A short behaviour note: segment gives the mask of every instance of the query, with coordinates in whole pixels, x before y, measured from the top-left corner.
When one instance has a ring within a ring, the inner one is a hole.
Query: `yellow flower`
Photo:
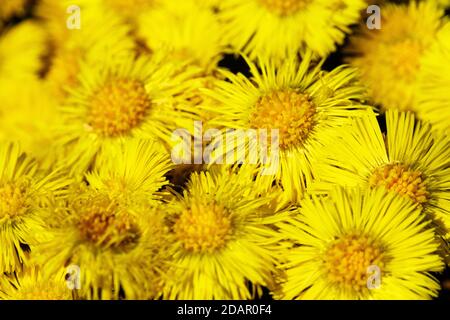
[[[282,288],[281,299],[429,299],[437,296],[440,285],[430,273],[442,271],[443,264],[436,252],[439,244],[435,242],[433,230],[425,227],[424,216],[418,208],[405,199],[381,189],[347,192],[342,189],[336,189],[327,197],[318,197],[306,198],[302,203],[298,216],[280,225],[280,231],[289,242],[280,247],[286,260],[282,267],[286,274],[286,280]]]
[[[101,61],[113,59],[121,59],[131,54],[135,48],[135,44],[130,35],[131,29],[122,21],[121,17],[111,10],[97,6],[92,3],[79,2],[80,14],[80,29],[69,29],[66,25],[70,17],[66,10],[72,3],[66,0],[55,2],[55,0],[45,0],[40,6],[38,12],[43,18],[46,29],[50,36],[52,50],[49,59],[49,65],[44,76],[50,90],[60,101],[64,101],[70,90],[75,88],[79,85],[78,76],[83,63],[95,64]]]
[[[163,272],[166,268],[166,264],[171,255],[169,235],[168,231],[164,224],[164,217],[159,209],[136,203],[123,203],[90,187],[80,187],[77,193],[71,193],[68,198],[66,206],[59,207],[55,212],[58,216],[59,223],[48,227],[48,233],[53,237],[37,247],[34,253],[34,261],[39,265],[45,266],[43,272],[47,275],[53,274],[62,268],[69,266],[79,268],[79,286],[78,293],[81,298],[106,300],[123,298],[130,299],[140,299],[155,298],[160,294],[163,283]]]
[[[223,72],[227,79],[215,84],[217,89],[210,92],[210,96],[218,101],[219,106],[204,107],[218,115],[208,123],[212,128],[225,127],[223,136],[228,135],[231,129],[243,129],[247,130],[268,129],[268,144],[272,149],[268,154],[269,165],[274,169],[274,174],[266,176],[266,186],[271,186],[274,180],[284,189],[287,199],[296,201],[301,199],[304,190],[314,179],[314,169],[312,164],[316,151],[323,147],[323,141],[334,136],[334,129],[345,124],[351,116],[358,115],[361,109],[367,108],[362,103],[364,96],[364,90],[356,81],[357,75],[354,69],[341,66],[330,72],[321,71],[320,64],[312,67],[310,63],[311,54],[307,54],[300,63],[294,55],[277,68],[272,61],[262,60],[259,65],[248,61],[252,75],[250,80],[241,74],[235,75],[230,72]],[[237,136],[237,143],[213,141],[217,146],[212,153],[212,162],[223,157],[222,161],[228,162],[228,155],[239,154],[239,150],[246,150],[250,155],[259,154],[254,144],[246,138],[241,139]],[[275,129],[279,129],[279,163],[272,161],[277,152],[273,147],[274,138],[269,132]],[[260,162],[265,159],[258,158]]]
[[[437,224],[438,230],[443,235],[450,236],[450,199],[449,194],[450,172],[450,140],[448,136],[436,134],[428,124],[416,121],[413,114],[389,110],[386,114],[387,132],[385,139],[379,127],[375,115],[370,113],[365,117],[355,120],[350,127],[335,132],[338,139],[333,140],[325,147],[320,163],[315,167],[318,181],[312,189],[321,190],[326,190],[335,184],[347,187],[355,187],[360,186],[386,189],[395,194],[407,199],[430,215]]]
[[[186,128],[185,122],[194,117],[183,110],[184,105],[191,88],[195,88],[197,69],[188,67],[183,64],[174,63],[166,61],[162,51],[151,56],[141,56],[137,58],[132,55],[122,59],[99,62],[93,65],[87,63],[82,65],[79,78],[80,85],[72,91],[62,111],[63,115],[60,131],[60,138],[59,143],[70,147],[70,153],[67,159],[67,166],[74,164],[73,171],[85,170],[101,148],[112,142],[133,137],[156,140],[167,146],[172,143],[171,139],[172,131],[178,128]]]
[[[0,300],[73,300],[72,292],[69,288],[63,274],[61,273],[50,278],[44,277],[42,272],[37,268],[32,267],[20,273],[7,276],[0,277]]]
[[[236,50],[242,50],[253,58],[260,56],[282,59],[289,53],[296,52],[305,48],[309,48],[319,56],[324,57],[336,49],[336,45],[342,43],[346,34],[350,32],[349,26],[359,20],[359,11],[366,6],[364,0],[251,0],[247,1],[233,0],[225,0],[220,5],[221,10],[219,14],[226,26],[225,30],[229,40]]]
[[[248,299],[260,295],[262,286],[267,286],[272,282],[271,273],[274,269],[275,257],[273,252],[275,231],[271,227],[274,221],[281,219],[285,214],[274,215],[267,205],[271,199],[270,195],[260,195],[253,189],[253,173],[251,169],[232,170],[222,167],[221,169],[204,173],[193,173],[184,193],[166,207],[170,229],[176,241],[176,246],[174,250],[172,266],[168,271],[164,297],[168,299]]]
[[[436,41],[427,53],[423,57],[421,70],[419,74],[419,89],[417,92],[417,105],[416,112],[420,118],[431,122],[434,128],[446,131],[447,134],[450,133],[450,67],[450,23],[448,23],[438,32]]]
[[[198,106],[210,103],[210,98],[203,93],[202,88],[214,89],[214,83],[220,76],[218,69],[219,62],[228,48],[224,36],[223,27],[219,22],[217,16],[204,1],[186,0],[172,0],[139,14],[137,36],[151,52],[157,52],[161,50],[167,51],[168,59],[174,61],[178,61],[199,67],[199,90],[195,90],[188,102],[191,107],[191,112],[196,113],[206,126],[208,121],[212,116],[211,112],[206,112]]]
[[[380,104],[382,109],[395,109],[416,111],[420,109],[420,105],[415,105],[415,94],[418,90],[418,74],[421,67],[421,59],[432,44],[438,31],[443,23],[444,10],[438,7],[434,1],[424,1],[420,2],[412,1],[411,3],[401,5],[387,4],[383,6],[381,14],[381,30],[369,30],[365,24],[361,25],[360,32],[351,39],[348,51],[352,55],[349,59],[350,63],[360,69],[362,82],[369,88],[371,97],[376,104]]]
[[[12,81],[25,81],[31,79],[36,79],[43,66],[41,58],[45,53],[46,49],[45,43],[46,39],[45,33],[41,27],[34,21],[25,21],[13,27],[0,36],[0,90],[4,90],[4,86],[8,86]]]
[[[54,144],[55,134],[54,130],[60,119],[60,114],[57,102],[46,89],[42,82],[38,80],[27,80],[26,86],[20,85],[15,81],[6,83],[0,90],[0,140],[5,140],[18,141],[25,152],[33,156],[37,161],[40,168],[45,169],[49,169],[56,164],[58,160],[62,155],[62,150],[56,150]]]
[[[0,274],[4,272],[11,272],[21,269],[22,265],[29,266],[29,249],[46,238],[45,224],[43,218],[43,212],[54,198],[63,195],[65,186],[69,183],[68,179],[56,172],[46,175],[37,171],[36,163],[25,154],[21,152],[17,144],[1,142],[0,147],[0,237],[1,241],[0,260]]]
[[[108,193],[115,198],[124,198],[126,202],[128,198],[148,201],[162,198],[161,189],[169,184],[165,176],[173,167],[168,154],[159,144],[150,141],[135,139],[128,139],[114,144],[108,145],[99,155],[95,163],[94,169],[85,176],[89,185],[98,190]]]
[[[145,11],[139,16],[138,23],[138,36],[143,39],[150,50],[156,51],[162,48],[171,50],[171,58],[190,62],[202,67],[208,73],[215,69],[225,49],[225,45],[223,29],[216,15],[208,8],[193,0],[170,1],[152,10]]]

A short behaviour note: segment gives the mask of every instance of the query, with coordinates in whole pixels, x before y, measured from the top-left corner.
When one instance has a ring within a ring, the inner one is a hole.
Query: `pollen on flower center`
[[[86,240],[98,245],[106,247],[122,247],[134,243],[139,236],[139,231],[136,225],[130,215],[124,212],[119,212],[116,204],[105,198],[99,198],[101,199],[96,199],[83,205],[80,219],[78,223],[78,227],[83,238]]]
[[[293,14],[307,6],[311,1],[312,0],[259,0],[260,3],[270,10],[276,13],[281,16],[285,16]]]
[[[354,234],[349,234],[338,239],[329,247],[325,253],[325,266],[328,278],[334,283],[342,286],[347,289],[360,292],[367,286],[368,275],[367,270],[369,266],[376,266],[382,270],[384,266],[384,256],[380,247],[368,237]]]
[[[406,80],[410,80],[414,79],[417,72],[420,66],[420,60],[422,52],[422,45],[418,41],[414,41],[407,39],[396,44],[391,46],[390,60],[394,70],[398,76]]]
[[[279,129],[279,144],[281,149],[286,149],[301,145],[307,138],[314,126],[314,117],[316,113],[316,108],[306,94],[299,93],[290,88],[283,90],[277,90],[261,97],[257,103],[255,111],[250,120],[250,124],[253,128],[262,129]]]
[[[92,98],[88,115],[88,123],[97,133],[111,137],[127,133],[131,130],[139,125],[145,117],[151,106],[151,102],[147,94],[144,86],[140,81],[125,79],[113,79],[95,93]]]
[[[7,183],[0,187],[0,218],[7,217],[13,218],[14,217],[19,216],[25,213],[28,207],[27,204],[27,194],[26,185],[23,184]]]
[[[380,186],[384,186],[386,189],[394,191],[402,195],[407,196],[416,203],[421,204],[426,202],[428,193],[426,188],[426,184],[421,172],[408,169],[406,166],[399,164],[388,164],[378,168],[374,171],[369,179],[369,185],[373,187]]]
[[[190,208],[184,211],[177,219],[173,228],[175,235],[182,243],[185,249],[193,252],[200,253],[213,252],[222,248],[230,238],[232,233],[232,222],[228,211],[222,206],[215,204],[193,204]]]

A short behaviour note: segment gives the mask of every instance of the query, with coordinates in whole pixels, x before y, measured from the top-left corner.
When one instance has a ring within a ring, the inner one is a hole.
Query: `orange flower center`
[[[378,168],[374,171],[369,179],[369,185],[373,187],[379,186],[383,186],[388,190],[394,191],[403,196],[407,196],[416,203],[421,204],[426,203],[428,194],[422,173],[418,171],[409,170],[406,166],[399,164],[388,164]]]
[[[332,282],[342,286],[343,288],[360,292],[367,287],[368,273],[368,267],[373,266],[377,266],[381,270],[384,266],[382,250],[368,237],[351,234],[342,237],[334,242],[328,249],[325,254],[325,266],[328,277]]]
[[[314,117],[317,110],[307,95],[297,92],[292,89],[274,91],[260,98],[256,105],[255,111],[251,117],[250,122],[251,127],[258,129],[279,129],[279,144],[281,149],[288,149],[294,147],[300,146],[307,138],[314,126]]]
[[[100,198],[96,199],[92,199],[82,205],[78,225],[82,238],[97,245],[104,247],[109,247],[122,248],[130,244],[135,243],[139,236],[139,232],[135,222],[128,213],[119,211],[117,204],[106,198]]]
[[[135,80],[121,79],[115,79],[110,81],[98,91],[92,98],[88,115],[88,124],[98,133],[102,135],[112,137],[127,133],[134,128],[140,125],[151,107],[151,103],[144,86],[141,82]]]
[[[390,60],[392,64],[394,70],[400,78],[407,80],[413,80],[416,76],[416,74],[420,67],[420,60],[422,53],[422,45],[418,41],[414,41],[407,39],[396,44],[391,47]]]
[[[13,218],[22,215],[26,212],[28,208],[27,199],[27,185],[24,183],[7,183],[0,186],[0,219],[6,217]]]
[[[183,212],[176,221],[173,229],[176,236],[181,242],[186,250],[198,253],[211,253],[224,247],[227,242],[230,238],[232,233],[232,221],[229,212],[222,206],[214,204],[207,205],[194,203],[191,207]]]

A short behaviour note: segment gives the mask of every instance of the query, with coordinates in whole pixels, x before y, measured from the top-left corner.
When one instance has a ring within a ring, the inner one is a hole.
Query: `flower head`
[[[51,236],[49,240],[36,247],[35,262],[39,265],[45,265],[44,272],[49,275],[69,265],[74,265],[80,267],[80,288],[79,294],[82,298],[93,299],[144,299],[157,297],[163,284],[164,270],[171,254],[169,236],[159,209],[138,203],[124,203],[108,195],[89,187],[83,187],[76,193],[72,193],[64,204],[55,210],[59,222],[47,228]]]
[[[316,151],[322,147],[324,141],[334,136],[334,129],[345,124],[351,116],[357,116],[360,110],[367,108],[363,104],[364,90],[358,83],[356,70],[342,66],[330,72],[321,71],[321,64],[314,66],[310,62],[311,55],[307,54],[300,63],[296,56],[292,56],[281,65],[277,67],[272,60],[262,60],[258,65],[248,61],[252,75],[249,79],[241,74],[236,75],[229,72],[223,72],[227,79],[219,81],[216,85],[217,89],[211,91],[210,96],[216,100],[220,107],[213,104],[210,110],[217,115],[210,120],[210,125],[224,128],[224,133],[228,135],[232,131],[241,132],[233,129],[258,130],[268,130],[268,148],[276,158],[276,147],[277,142],[279,147],[279,164],[272,175],[267,175],[268,187],[275,181],[281,186],[290,200],[300,200],[304,190],[313,179],[314,175],[312,164]],[[236,138],[238,144],[216,141],[212,143],[219,143],[213,154],[214,161],[234,153],[235,150],[247,150],[249,154],[258,154],[257,146],[247,139]],[[278,140],[274,139],[273,130],[278,130]],[[272,161],[272,165],[277,161]]]
[[[286,260],[282,267],[286,274],[286,280],[282,286],[281,298],[286,299],[429,299],[436,296],[439,288],[438,282],[429,273],[443,270],[443,264],[437,252],[438,246],[432,229],[426,228],[425,216],[411,202],[380,189],[364,191],[347,191],[337,188],[327,197],[314,197],[304,199],[298,216],[280,225],[280,231],[289,242],[281,246]]]
[[[79,78],[80,83],[78,87],[72,91],[62,112],[63,121],[59,130],[61,138],[58,143],[71,147],[67,165],[75,164],[74,169],[82,171],[87,169],[96,154],[105,146],[116,141],[133,137],[156,140],[164,146],[168,146],[172,143],[171,134],[174,129],[186,127],[185,122],[195,116],[182,110],[190,90],[196,86],[196,68],[185,67],[185,65],[165,61],[164,54],[161,52],[150,57],[144,56],[137,58],[132,55],[122,59],[105,61],[94,65],[88,63],[83,64]]]
[[[31,267],[21,272],[7,276],[2,276],[0,279],[0,300],[72,300],[73,296],[71,291],[68,286],[65,278],[64,273],[60,272],[55,276],[48,278],[43,275],[39,268]]]
[[[450,199],[448,195],[448,185],[450,181],[449,165],[450,153],[450,141],[448,137],[432,131],[429,124],[416,120],[413,114],[391,110],[386,113],[387,130],[386,137],[382,133],[374,114],[369,112],[366,117],[355,119],[350,127],[336,131],[337,140],[330,141],[326,148],[326,152],[316,170],[318,180],[313,188],[317,190],[328,190],[334,185],[354,187],[381,188],[407,200],[427,212],[437,225],[441,235],[448,237],[450,224]]]
[[[51,202],[64,194],[64,189],[70,181],[59,173],[44,174],[37,171],[37,166],[33,159],[21,152],[18,144],[1,142],[0,147],[0,237],[2,241],[2,249],[0,253],[0,273],[16,271],[29,264],[29,250],[47,238],[44,219],[46,211]]]
[[[149,201],[161,198],[161,189],[169,183],[164,176],[172,169],[172,164],[166,151],[159,145],[153,141],[134,139],[131,139],[111,144],[104,148],[97,158],[94,168],[86,174],[86,178],[90,186],[96,189],[110,194],[115,197],[122,198],[127,202],[131,197],[135,201],[140,200]]]
[[[342,44],[345,34],[350,32],[349,26],[358,20],[360,11],[364,8],[365,4],[363,0],[270,0],[251,0],[247,1],[231,0],[221,2],[219,15],[225,26],[229,40],[237,51],[242,50],[252,58],[259,56],[273,58],[280,60],[286,57],[290,53],[309,48],[317,55],[324,57],[335,49],[337,44]]]
[[[415,104],[415,95],[418,89],[418,75],[421,68],[421,59],[432,44],[438,31],[442,27],[444,10],[433,1],[413,1],[407,4],[398,5],[394,4],[387,4],[382,8],[381,21],[382,26],[380,30],[369,30],[365,24],[361,25],[360,32],[351,38],[348,50],[350,55],[348,59],[351,65],[359,68],[361,72],[361,80],[368,88],[373,101],[384,109],[394,109],[415,111],[420,109],[420,105]]]
[[[224,34],[222,26],[219,22],[217,17],[212,10],[196,1],[188,0],[179,1],[177,0],[168,2],[153,9],[145,11],[139,16],[138,25],[138,37],[143,39],[148,48],[152,51],[156,51],[162,48],[171,50],[171,58],[192,63],[202,67],[206,73],[210,73],[215,69],[225,49],[226,43],[224,40]]]
[[[274,271],[275,257],[273,247],[275,232],[271,225],[285,215],[275,213],[268,208],[269,196],[259,196],[252,188],[253,170],[248,168],[240,171],[224,169],[211,173],[193,173],[184,195],[170,203],[167,210],[170,229],[175,239],[175,251],[173,257],[173,266],[168,272],[168,280],[163,295],[169,299],[248,299],[260,294],[261,286],[267,286],[272,282],[270,273]]]
[[[16,81],[32,80],[37,78],[39,73],[43,67],[41,59],[46,51],[45,40],[46,42],[45,33],[42,27],[35,22],[29,21],[25,21],[15,26],[8,30],[4,31],[0,38],[0,91],[9,89],[12,83],[17,83]]]
[[[437,34],[437,40],[423,57],[421,63],[421,70],[419,74],[416,108],[415,109],[419,118],[432,122],[434,128],[450,133],[450,125],[448,120],[450,117],[450,94],[448,89],[450,86],[450,67],[448,63],[450,60],[450,23],[447,23]]]

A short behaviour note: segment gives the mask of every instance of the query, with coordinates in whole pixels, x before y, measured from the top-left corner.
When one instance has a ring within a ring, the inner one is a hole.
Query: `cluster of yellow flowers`
[[[254,299],[269,293],[274,299],[432,299],[442,290],[438,277],[450,262],[450,22],[445,13],[450,1],[429,0],[394,3],[379,0],[372,19],[379,19],[379,29],[367,27],[369,0],[1,0],[0,5],[0,299]],[[247,136],[223,142],[222,135],[269,129],[272,140],[267,146],[277,166],[262,160],[248,161],[256,150],[254,141]],[[181,156],[179,136],[173,133],[180,129],[189,134],[182,141],[195,143],[194,155]],[[201,149],[212,150],[210,161],[194,161],[199,144]],[[198,123],[212,135],[197,137]]]

